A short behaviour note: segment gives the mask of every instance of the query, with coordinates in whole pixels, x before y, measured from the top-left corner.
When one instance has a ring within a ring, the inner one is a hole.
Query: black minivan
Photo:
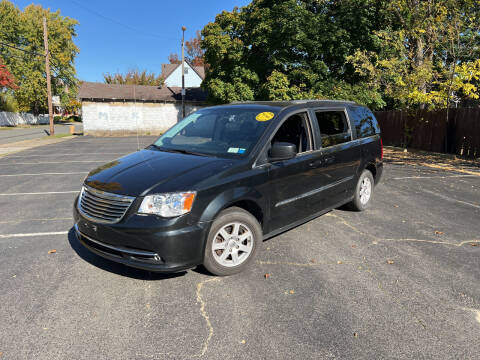
[[[86,248],[103,257],[126,265],[151,271],[168,272],[183,270],[202,264],[214,275],[229,275],[242,271],[252,260],[263,239],[271,237],[345,204],[358,211],[364,210],[369,204],[374,186],[381,178],[383,166],[383,148],[377,121],[369,109],[351,102],[302,100],[283,102],[245,102],[204,108],[190,115],[172,127],[147,148],[110,162],[90,172],[74,205],[74,226],[78,239]]]

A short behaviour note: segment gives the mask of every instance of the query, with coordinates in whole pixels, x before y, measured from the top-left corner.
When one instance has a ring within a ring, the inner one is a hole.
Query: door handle
[[[328,156],[324,158],[325,163],[328,164],[333,163],[335,160],[335,156]]]
[[[311,167],[317,167],[322,165],[322,161],[321,159],[319,160],[315,160],[310,162],[309,165]]]

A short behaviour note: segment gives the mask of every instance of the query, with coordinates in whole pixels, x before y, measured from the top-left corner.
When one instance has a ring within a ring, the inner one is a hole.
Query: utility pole
[[[186,29],[186,27],[184,26],[182,26],[182,88],[181,92],[182,98],[182,116],[184,119],[186,115],[185,110],[185,79],[184,74],[185,76],[184,69],[184,33]]]
[[[54,136],[53,110],[52,104],[51,85],[50,71],[49,60],[48,39],[47,24],[46,19],[47,18],[43,17],[44,42],[45,52],[45,64],[46,70],[47,90],[48,106],[49,116],[50,132],[50,136]]]

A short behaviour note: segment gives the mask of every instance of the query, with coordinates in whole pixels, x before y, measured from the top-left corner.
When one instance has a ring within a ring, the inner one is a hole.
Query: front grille
[[[115,223],[121,220],[134,200],[135,198],[133,197],[108,193],[85,186],[84,185],[79,197],[78,206],[79,211],[87,218],[102,223]]]

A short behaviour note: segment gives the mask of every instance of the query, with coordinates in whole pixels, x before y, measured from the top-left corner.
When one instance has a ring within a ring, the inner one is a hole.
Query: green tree
[[[347,57],[348,61],[353,65],[361,79],[372,88],[385,93],[392,107],[401,108],[448,108],[453,95],[463,98],[478,98],[478,91],[480,43],[480,2],[473,0],[392,0],[388,6],[390,16],[387,28],[375,31],[381,43],[380,51],[367,51],[363,49],[357,49],[354,55]]]
[[[378,51],[381,44],[374,32],[384,26],[386,6],[384,1],[368,0],[319,1],[315,0],[255,0],[247,6],[217,15],[215,22],[207,24],[202,31],[202,46],[205,50],[205,62],[210,65],[203,85],[208,91],[211,102],[220,103],[235,100],[308,98],[340,97],[334,91],[341,88],[341,95],[345,98],[356,98],[373,107],[382,107],[384,103],[376,88],[365,87],[359,97],[356,86],[360,78],[353,65],[346,62],[346,58],[354,53],[358,49],[369,51]]]
[[[77,85],[76,73],[73,60],[79,51],[73,40],[76,35],[75,26],[79,23],[74,19],[62,16],[59,11],[53,12],[38,5],[29,5],[22,11],[7,0],[0,0],[0,54],[15,78],[18,86],[14,93],[20,111],[31,111],[35,113],[45,112],[47,108],[46,79],[43,40],[43,17],[47,18],[49,48],[51,63],[52,94],[60,96],[62,104],[67,104],[76,95]]]
[[[109,73],[103,75],[105,83],[110,84],[140,85],[162,86],[164,82],[164,78],[160,75],[156,75],[154,72],[148,74],[146,70],[140,71],[137,69],[130,69],[124,74],[119,73],[111,74],[107,74]]]

